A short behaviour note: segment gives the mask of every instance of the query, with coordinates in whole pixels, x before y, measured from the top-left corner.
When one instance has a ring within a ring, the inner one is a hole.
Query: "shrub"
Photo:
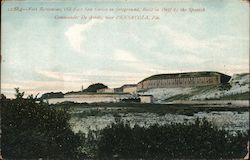
[[[107,127],[100,132],[100,138],[98,141],[98,149],[97,153],[99,159],[110,159],[114,158],[125,159],[155,159],[178,158],[196,159],[205,158],[213,159],[226,158],[234,158],[243,157],[246,152],[245,148],[245,144],[247,140],[247,135],[242,133],[238,133],[234,136],[224,130],[220,130],[206,120],[201,120],[197,119],[195,123],[181,124],[174,124],[161,126],[157,125],[150,126],[149,128],[141,127],[137,125],[132,128],[128,123],[121,122],[117,124],[113,124]]]
[[[98,88],[99,89],[109,88],[107,86],[101,83],[94,83],[96,84],[91,84],[88,88],[83,91],[86,92],[97,92]]]
[[[62,159],[79,159],[86,156],[81,153],[82,138],[84,138],[79,134],[73,133],[68,122],[70,117],[66,110],[58,110],[51,108],[46,104],[41,102],[37,103],[33,96],[29,96],[29,99],[22,98],[24,94],[20,93],[17,89],[16,99],[11,100],[9,99],[1,99],[2,125],[2,135],[1,139],[2,149],[2,154],[4,158],[17,159],[34,159],[39,158]]]
[[[131,103],[132,102],[140,102],[140,98],[123,98],[125,99],[121,99],[121,102]]]
[[[44,99],[57,98],[63,98],[64,96],[65,95],[61,92],[49,92],[51,93],[46,93],[41,96],[42,101]]]

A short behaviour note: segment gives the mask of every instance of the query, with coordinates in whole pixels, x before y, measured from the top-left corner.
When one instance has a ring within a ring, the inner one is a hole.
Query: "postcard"
[[[249,0],[151,0],[147,1],[141,0],[92,0],[88,1],[80,0],[73,1],[67,0],[1,0],[1,141],[1,159],[159,159],[249,159],[249,100],[250,96],[249,87]]]

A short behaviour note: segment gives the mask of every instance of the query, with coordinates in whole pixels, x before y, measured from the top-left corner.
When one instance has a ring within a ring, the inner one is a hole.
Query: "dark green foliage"
[[[195,113],[196,112],[198,111],[194,111],[196,110],[191,108],[189,109],[180,109],[176,111],[176,114],[182,115],[193,116]]]
[[[85,92],[95,92],[99,89],[107,88],[107,86],[101,83],[97,83],[95,84],[91,84],[88,88],[83,91]]]
[[[18,99],[22,99],[24,95],[24,92],[20,92],[19,89],[20,88],[14,88],[16,92],[15,96],[17,100]]]
[[[88,95],[97,94],[97,93],[96,93],[98,89],[108,88],[109,87],[101,83],[94,83],[96,84],[92,84],[89,86],[87,87],[89,88],[83,89],[80,91],[71,91],[64,94],[67,95],[76,95],[74,94],[78,95],[81,94]],[[113,93],[104,93],[107,94],[115,94]],[[101,93],[98,93],[98,95],[99,94]]]
[[[0,100],[5,100],[6,98],[7,97],[3,94],[0,94]]]
[[[63,98],[64,96],[65,95],[61,92],[49,92],[51,93],[46,93],[41,96],[41,99],[45,99],[56,98]]]
[[[33,96],[29,96],[29,99],[23,99],[23,94],[16,90],[16,99],[11,100],[9,99],[1,100],[2,130],[2,136],[1,140],[2,148],[2,153],[3,157],[7,158],[22,159],[40,158],[63,159],[80,159],[85,156],[81,152],[81,145],[82,139],[81,135],[73,133],[68,122],[70,117],[66,110],[58,110],[51,108],[47,105],[43,103],[37,103]]]
[[[245,145],[247,141],[247,134],[238,133],[236,136],[230,135],[226,130],[220,130],[204,119],[203,121],[198,120],[192,124],[174,124],[161,126],[157,125],[151,126],[148,128],[136,126],[132,128],[126,123],[122,123],[114,124],[102,130],[100,134],[100,138],[98,142],[98,157],[101,159],[110,159],[116,157],[119,159],[137,159],[141,158],[146,159],[164,159],[175,158],[196,159],[207,158],[211,159],[228,158],[236,158],[243,157],[246,152]]]
[[[123,98],[125,99],[121,99],[121,102],[140,102],[140,98]]]

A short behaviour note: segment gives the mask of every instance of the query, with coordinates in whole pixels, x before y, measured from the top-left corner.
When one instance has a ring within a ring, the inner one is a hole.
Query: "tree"
[[[2,117],[2,136],[1,140],[2,144],[2,154],[4,158],[17,159],[15,158],[24,159],[35,159],[39,158],[62,159],[81,159],[85,157],[81,152],[82,138],[83,138],[80,134],[76,134],[72,131],[68,121],[69,121],[70,117],[69,113],[65,110],[60,110],[52,108],[46,104],[41,102],[37,103],[37,98],[33,96],[29,96],[28,100],[23,98],[24,92],[20,93],[18,88],[14,90],[16,90],[16,99],[11,100],[9,99],[1,100],[2,106],[1,105]]]
[[[44,100],[43,99],[57,98],[63,98],[64,96],[65,95],[61,92],[52,92],[48,93],[44,93],[41,97],[40,99]]]
[[[15,88],[16,94],[15,95],[16,99],[22,99],[24,95],[24,92],[20,92],[19,89],[20,88]]]
[[[3,94],[0,95],[0,100],[5,100],[6,98],[7,97]]]
[[[101,83],[94,83],[96,84],[91,84],[88,88],[83,91],[87,92],[97,92],[98,89],[109,88],[107,86]]]

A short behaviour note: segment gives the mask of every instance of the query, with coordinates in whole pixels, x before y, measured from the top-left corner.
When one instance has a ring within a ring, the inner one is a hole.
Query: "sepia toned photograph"
[[[249,68],[249,27],[250,21],[249,0],[94,0],[1,0],[1,17],[0,98],[1,102],[0,133],[0,160],[100,160],[198,160],[225,159],[244,160],[249,159],[249,101],[250,97],[249,86],[250,73]]]

